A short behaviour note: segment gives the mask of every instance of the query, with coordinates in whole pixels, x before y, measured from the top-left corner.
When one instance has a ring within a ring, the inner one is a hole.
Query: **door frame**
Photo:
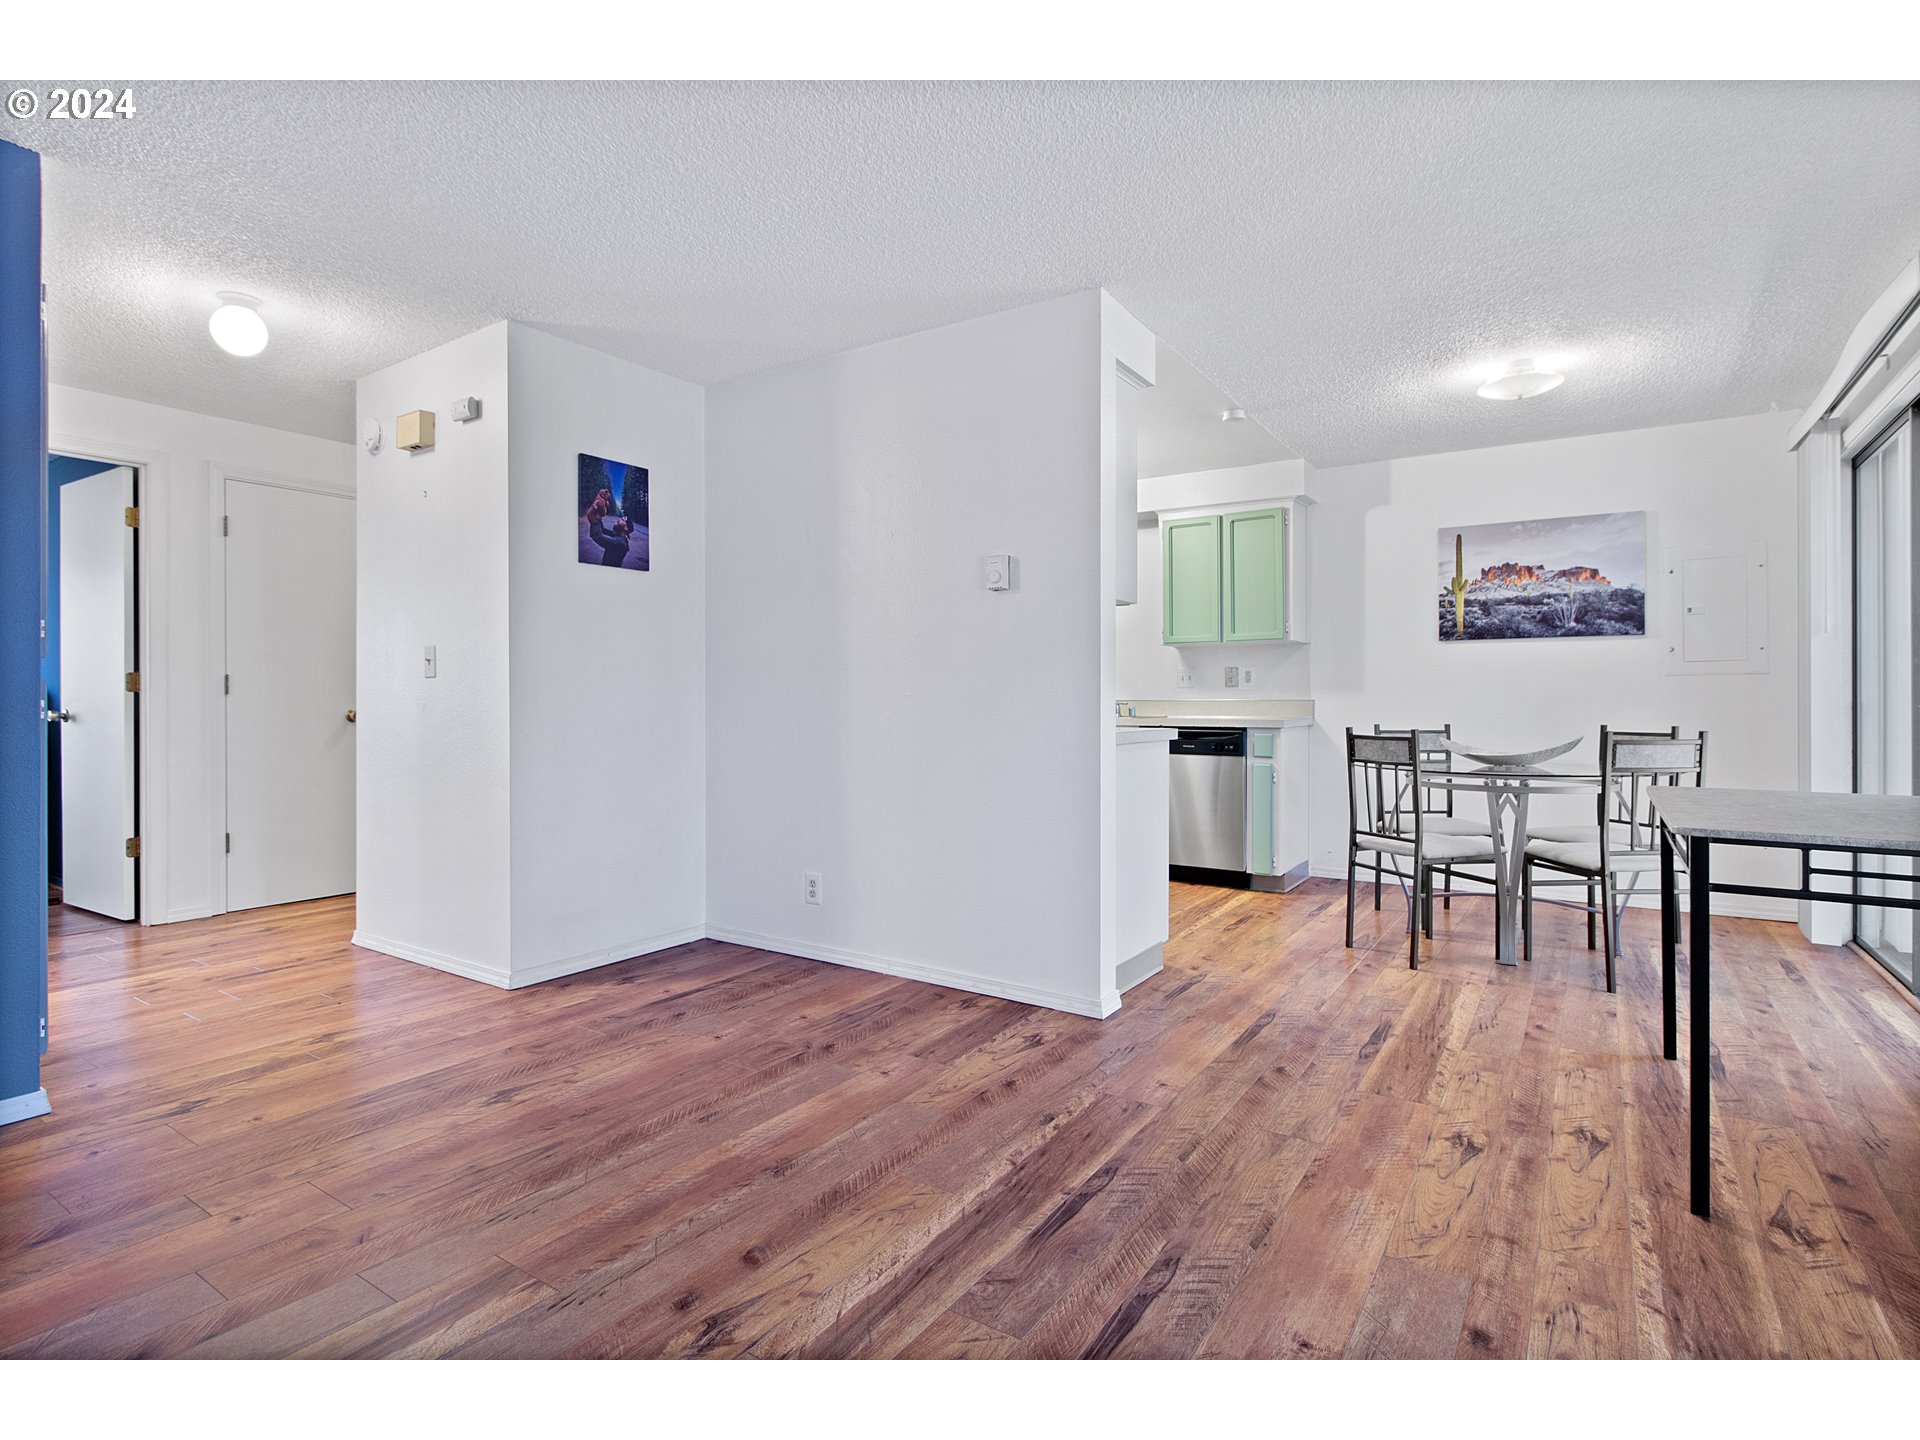
[[[1850,713],[1851,788],[1858,794],[1861,774],[1860,733],[1860,688],[1862,667],[1860,572],[1862,554],[1859,501],[1859,464],[1881,451],[1903,426],[1907,429],[1906,454],[1910,491],[1911,523],[1916,556],[1920,554],[1920,442],[1920,402],[1902,410],[1854,450],[1843,454],[1850,539],[1850,681],[1848,698]],[[1920,984],[1906,980],[1861,937],[1859,927],[1860,905],[1848,906],[1849,945],[1882,971],[1891,982],[1910,993],[1920,993]],[[1920,648],[1920,589],[1916,589],[1910,601],[1913,611],[1913,643]],[[1920,729],[1913,738],[1915,775],[1920,775]],[[1861,852],[1852,855],[1856,869],[1861,863]]]
[[[170,838],[166,828],[166,765],[157,762],[167,754],[166,696],[169,671],[166,641],[165,537],[169,514],[168,458],[164,453],[67,434],[49,434],[45,453],[133,468],[141,523],[135,541],[135,663],[142,680],[136,699],[135,798],[141,854],[136,863],[136,923],[144,927],[169,920],[166,860]]]
[[[227,537],[224,532],[227,483],[234,481],[357,501],[357,487],[215,461],[209,463],[207,532],[216,560],[209,567],[208,645],[209,675],[210,870],[216,913],[228,913],[229,892],[225,840],[227,820],[227,719],[225,686],[227,634]]]

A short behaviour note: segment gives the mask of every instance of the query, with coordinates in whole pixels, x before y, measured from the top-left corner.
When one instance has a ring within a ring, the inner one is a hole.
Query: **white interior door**
[[[355,746],[354,742],[355,578],[354,505],[349,498],[235,479],[226,480],[226,592],[227,906],[237,910],[351,892],[355,882]]]
[[[59,563],[61,742],[62,886],[65,903],[125,921],[136,916],[136,862],[128,854],[128,840],[136,835],[135,784],[136,696],[127,689],[127,675],[136,670],[134,530],[126,524],[126,509],[134,504],[134,473],[120,466],[61,486]]]

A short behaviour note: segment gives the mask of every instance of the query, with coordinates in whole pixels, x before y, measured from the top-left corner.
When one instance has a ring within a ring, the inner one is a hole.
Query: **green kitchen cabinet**
[[[1229,642],[1286,640],[1288,636],[1286,583],[1288,512],[1284,507],[1264,510],[1227,513],[1223,518],[1222,557],[1223,639]]]
[[[1166,521],[1162,528],[1163,554],[1163,643],[1170,645],[1216,643],[1222,640],[1222,515],[1208,515]]]
[[[1248,767],[1249,868],[1253,875],[1266,876],[1274,874],[1276,767],[1272,761],[1252,761]]]

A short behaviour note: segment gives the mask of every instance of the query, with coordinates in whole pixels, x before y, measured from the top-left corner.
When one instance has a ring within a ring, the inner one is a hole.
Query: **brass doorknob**
[[[350,708],[345,713],[345,718],[348,724],[356,723],[356,710]]]

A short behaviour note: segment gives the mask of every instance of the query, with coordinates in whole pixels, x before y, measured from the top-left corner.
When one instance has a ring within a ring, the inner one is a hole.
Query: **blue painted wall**
[[[45,722],[39,715],[44,526],[46,496],[44,351],[40,315],[41,196],[39,155],[0,140],[0,1101],[38,1092],[46,975]]]
[[[59,708],[59,652],[60,640],[59,577],[60,527],[59,486],[115,467],[109,463],[51,454],[47,460],[46,565],[46,645],[41,667],[42,685],[52,710]],[[48,748],[47,829],[48,880],[57,884],[61,879],[62,845],[62,821],[59,779],[61,726],[48,725],[46,739]]]

